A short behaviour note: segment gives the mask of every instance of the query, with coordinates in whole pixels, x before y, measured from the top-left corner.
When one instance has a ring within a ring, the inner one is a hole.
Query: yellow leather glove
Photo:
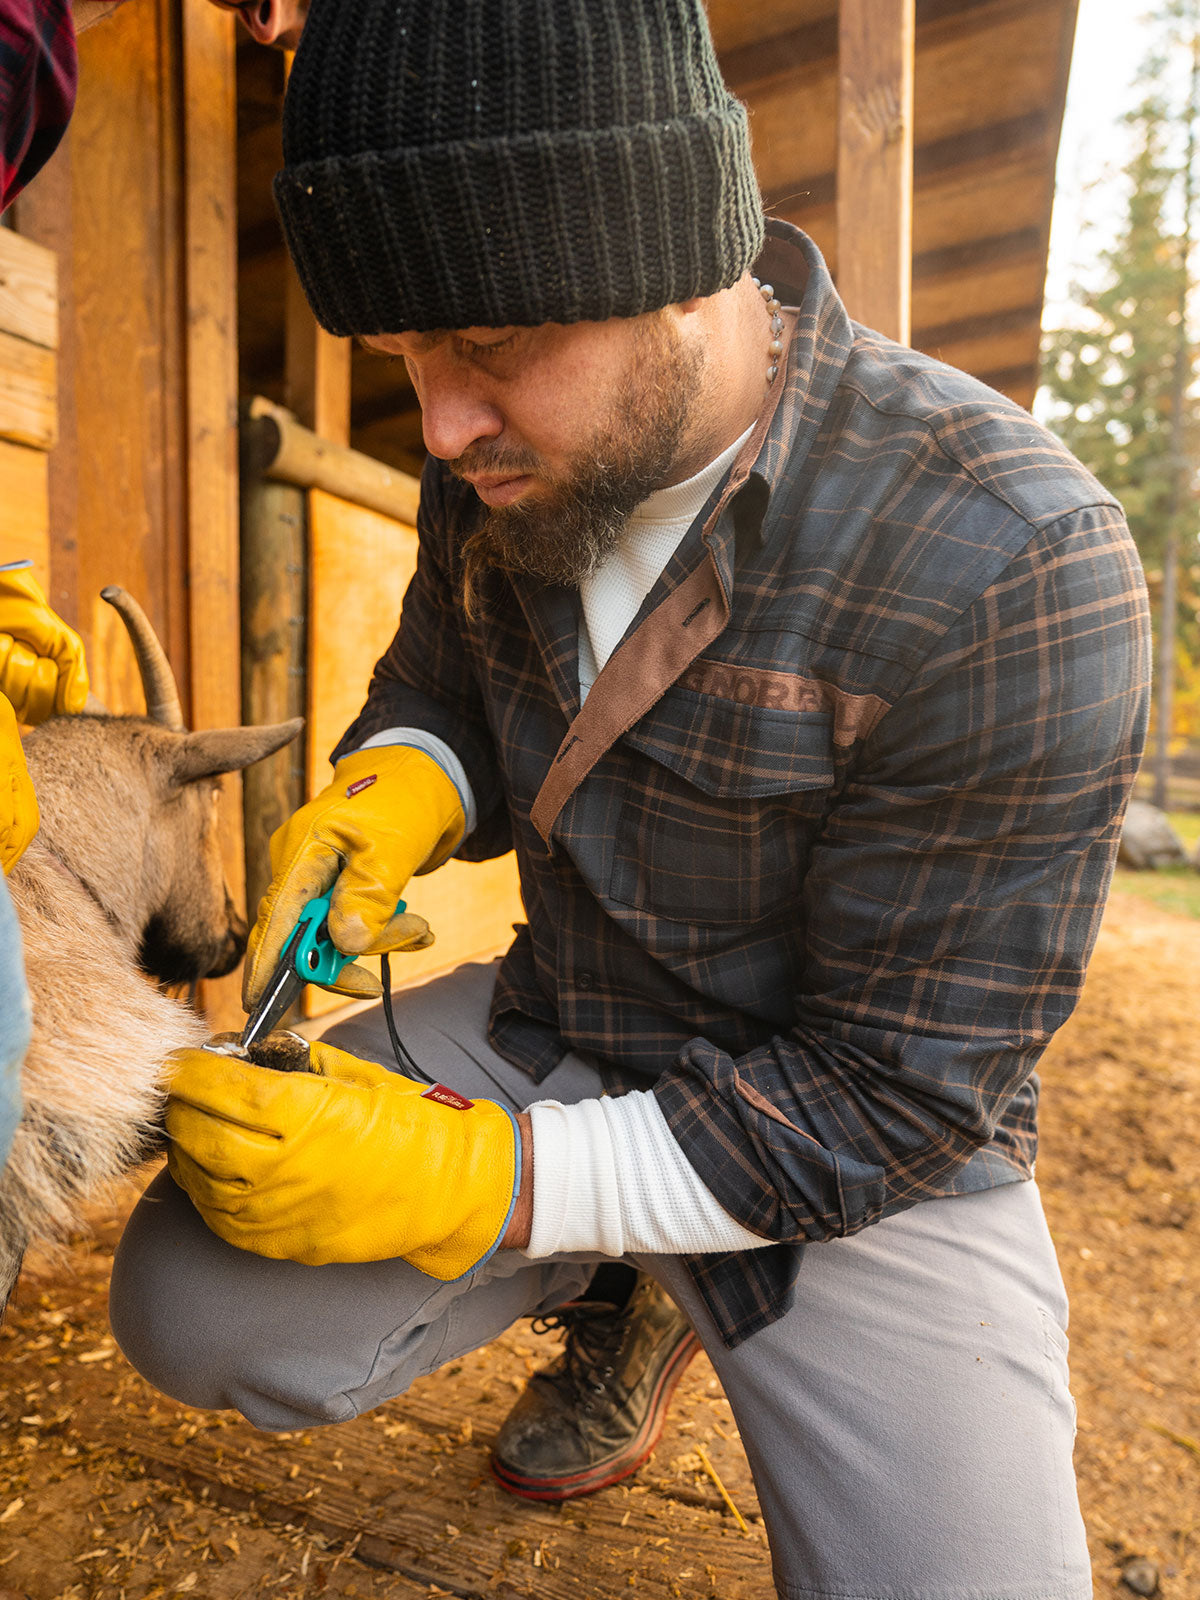
[[[25,760],[15,713],[7,698],[0,694],[0,863],[6,876],[20,857],[37,831],[40,819],[37,800]]]
[[[437,762],[420,750],[405,746],[383,746],[355,752],[337,762],[332,783],[282,825],[270,839],[273,881],[261,903],[257,920],[249,939],[243,984],[243,1004],[249,1013],[257,1003],[305,903],[334,885],[328,920],[330,938],[342,954],[357,955],[421,948],[433,941],[425,920],[395,910],[406,884],[414,874],[431,871],[449,857],[462,839],[466,820],[456,787]],[[346,966],[334,988],[340,993],[378,996],[381,986],[373,973],[352,964]]]
[[[170,1172],[213,1232],[240,1249],[309,1265],[404,1258],[431,1277],[450,1282],[490,1255],[502,1238],[514,1205],[521,1169],[519,1128],[508,1110],[494,1101],[467,1101],[441,1086],[432,1088],[318,1042],[311,1047],[312,1073],[280,1072],[200,1049],[183,1050],[174,1056],[166,1117]]]
[[[0,691],[9,699],[21,723],[38,724],[56,712],[74,714],[83,710],[89,690],[82,641],[53,611],[34,578],[29,564],[0,567]]]

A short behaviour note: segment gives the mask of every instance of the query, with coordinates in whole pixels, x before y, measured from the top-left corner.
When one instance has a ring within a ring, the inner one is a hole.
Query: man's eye
[[[483,343],[464,339],[461,344],[465,354],[473,358],[482,358],[486,359],[509,350],[516,343],[517,335],[515,332],[502,339],[493,342]]]

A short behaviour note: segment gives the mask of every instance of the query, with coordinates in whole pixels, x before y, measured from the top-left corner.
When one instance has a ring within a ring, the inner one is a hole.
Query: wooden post
[[[838,288],[852,318],[905,344],[910,339],[913,153],[913,97],[915,34],[914,0],[840,0],[837,189]]]
[[[288,484],[271,482],[248,470],[243,477],[241,504],[242,542],[241,610],[242,614],[242,699],[244,719],[251,724],[278,722],[305,714],[306,610],[305,491]],[[252,915],[271,880],[268,845],[271,833],[305,801],[305,753],[303,733],[298,740],[244,773],[246,885],[247,904]]]
[[[239,640],[239,556],[236,309],[236,112],[234,18],[209,5],[182,5],[185,264],[186,441],[191,725],[199,730],[241,723]],[[241,782],[231,775],[223,813],[223,853],[227,880],[236,901],[244,892]],[[242,1025],[237,974],[204,986],[204,1007],[216,1027]]]

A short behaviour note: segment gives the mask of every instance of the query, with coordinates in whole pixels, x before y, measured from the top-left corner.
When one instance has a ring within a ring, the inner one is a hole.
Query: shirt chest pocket
[[[615,901],[672,920],[710,926],[759,921],[798,901],[809,852],[831,801],[835,775],[831,719],[826,715],[743,705],[675,688],[621,742],[626,767],[624,792],[618,815],[610,891]]]

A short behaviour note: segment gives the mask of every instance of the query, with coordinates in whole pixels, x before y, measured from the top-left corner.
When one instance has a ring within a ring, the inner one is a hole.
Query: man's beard
[[[510,506],[492,508],[481,525],[463,544],[464,596],[470,615],[488,569],[529,575],[549,583],[574,586],[593,573],[617,545],[633,510],[651,493],[669,482],[693,413],[704,359],[699,350],[687,348],[677,331],[665,321],[653,320],[639,328],[630,368],[600,429],[587,447],[571,457],[567,471],[548,488]],[[483,442],[447,465],[457,475],[537,473],[541,458],[529,450],[490,447]]]

